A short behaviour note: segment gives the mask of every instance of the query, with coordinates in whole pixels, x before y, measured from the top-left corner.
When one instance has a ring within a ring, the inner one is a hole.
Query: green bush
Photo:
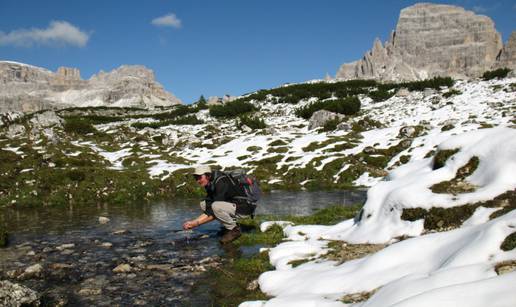
[[[82,134],[82,135],[90,133],[94,133],[97,131],[93,126],[89,120],[72,117],[68,118],[66,118],[63,127],[65,132],[69,133]]]
[[[327,101],[319,101],[306,106],[297,110],[296,111],[296,115],[303,118],[308,119],[311,117],[314,112],[321,110],[326,110],[328,111],[346,115],[353,115],[359,112],[361,105],[360,101],[357,96],[352,96],[342,99],[333,100]]]
[[[332,131],[336,130],[339,123],[341,123],[341,120],[337,118],[336,118],[326,121],[323,127],[323,131],[328,132],[328,131]]]
[[[257,110],[255,106],[245,101],[245,99],[236,99],[238,100],[231,101],[221,105],[210,106],[209,111],[210,115],[214,117],[221,118],[230,118]]]
[[[392,93],[384,89],[380,89],[382,90],[378,90],[370,92],[368,95],[373,101],[378,102],[384,101],[389,99],[390,98],[394,95],[394,92],[392,92]]]
[[[237,124],[238,128],[242,128],[244,125],[254,130],[261,129],[263,129],[267,127],[263,119],[261,119],[255,116],[256,117],[252,117],[245,115],[239,117]]]
[[[507,77],[508,73],[512,70],[508,68],[501,68],[499,69],[494,70],[490,71],[486,71],[482,76],[482,79],[486,81],[489,80],[497,78],[500,79]]]

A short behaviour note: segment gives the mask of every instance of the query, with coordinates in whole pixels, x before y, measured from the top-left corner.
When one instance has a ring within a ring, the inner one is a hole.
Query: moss
[[[454,89],[450,89],[449,91],[443,94],[444,99],[445,98],[449,98],[455,95],[459,95],[463,93],[462,92],[458,90]]]
[[[286,142],[282,140],[276,140],[272,142],[268,145],[272,147],[277,146],[283,146],[287,145],[287,142]]]
[[[455,177],[451,180],[438,183],[431,186],[430,189],[433,193],[440,193],[455,194],[472,192],[475,190],[475,186],[472,185],[463,180],[470,175],[478,168],[479,162],[479,157],[473,156],[468,162],[467,164],[458,169]]]
[[[403,164],[405,164],[409,162],[411,157],[410,155],[402,155],[401,157],[400,155],[399,161]]]
[[[261,148],[263,147],[255,146],[249,146],[246,150],[250,152],[257,152],[263,149]]]
[[[309,262],[313,260],[312,258],[304,258],[306,259],[302,259],[292,260],[287,263],[288,264],[289,264],[294,268],[303,264]]]
[[[269,148],[267,152],[270,153],[285,153],[289,151],[289,148],[287,147],[271,147],[273,148]]]
[[[443,125],[445,126],[441,127],[441,131],[448,131],[453,129],[456,127],[452,124],[446,124],[448,125]]]
[[[415,221],[424,218],[424,228],[427,230],[440,230],[460,227],[462,223],[470,217],[471,217],[474,212],[479,205],[466,205],[450,208],[432,208],[429,210],[418,208],[404,209],[401,216],[401,220]]]
[[[443,167],[448,159],[460,150],[458,149],[454,149],[450,150],[442,150],[438,151],[433,160],[433,170],[439,169],[439,168]]]
[[[510,251],[516,248],[516,231],[505,238],[500,247],[503,251]]]
[[[384,248],[387,245],[381,244],[350,244],[340,241],[332,241],[328,244],[329,252],[323,256],[326,259],[332,260],[341,263],[351,260],[361,258],[365,256],[376,252]]]

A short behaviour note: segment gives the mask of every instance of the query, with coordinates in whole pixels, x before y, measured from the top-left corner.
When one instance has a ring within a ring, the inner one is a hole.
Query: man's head
[[[196,181],[203,187],[208,186],[211,175],[211,171],[212,172],[210,167],[206,165],[202,165],[195,168],[193,175]]]

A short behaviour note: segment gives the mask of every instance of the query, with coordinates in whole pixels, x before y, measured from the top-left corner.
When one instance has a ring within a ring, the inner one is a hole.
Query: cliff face
[[[460,7],[448,5],[421,3],[406,8],[402,10],[395,30],[384,46],[377,38],[372,49],[360,60],[342,65],[337,73],[336,78],[353,79],[360,78],[387,81],[410,80],[416,80],[440,76],[449,76],[457,78],[467,78],[480,76],[485,71],[505,65],[514,69],[514,46],[508,47],[506,51],[502,51],[503,46],[500,34],[496,31],[493,21],[488,17],[475,14]]]
[[[155,81],[154,73],[150,70],[143,66],[123,66],[108,73],[102,72],[87,80],[81,79],[79,70],[75,68],[60,67],[55,73],[45,69],[16,62],[0,62],[0,113],[13,111],[32,112],[44,109],[56,109],[68,107],[104,106],[139,107],[167,106],[182,103],[179,99],[163,89],[161,85]]]

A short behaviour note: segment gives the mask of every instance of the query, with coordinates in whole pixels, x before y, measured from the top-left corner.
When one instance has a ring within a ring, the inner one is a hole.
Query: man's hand
[[[197,221],[193,220],[191,221],[186,221],[183,225],[183,229],[186,230],[192,229],[198,226],[200,224]]]

